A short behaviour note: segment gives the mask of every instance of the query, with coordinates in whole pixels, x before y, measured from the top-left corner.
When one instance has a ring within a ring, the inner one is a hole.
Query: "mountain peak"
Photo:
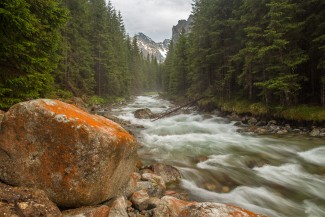
[[[140,50],[142,51],[144,58],[147,58],[148,55],[156,57],[158,62],[160,63],[164,62],[165,59],[168,51],[168,48],[170,41],[169,39],[164,40],[164,42],[160,42],[158,43],[153,40],[149,37],[143,33],[139,33],[134,36],[137,38],[138,45]]]

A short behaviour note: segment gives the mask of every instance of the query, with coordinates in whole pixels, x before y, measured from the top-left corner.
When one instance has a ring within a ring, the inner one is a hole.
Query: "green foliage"
[[[43,96],[50,90],[53,83],[53,78],[51,74],[56,67],[59,59],[58,49],[60,45],[60,36],[59,31],[66,21],[67,15],[66,10],[59,5],[57,1],[53,0],[40,1],[22,0],[9,1],[5,0],[0,3],[0,68],[1,72],[0,77],[0,87],[4,90],[0,92],[1,102],[1,108],[5,109],[18,102]]]
[[[320,0],[303,1],[281,0],[219,0],[214,1],[202,0],[193,2],[193,22],[191,32],[187,38],[187,62],[183,61],[184,57],[180,55],[177,48],[181,47],[181,41],[173,45],[169,52],[165,63],[163,80],[165,91],[177,98],[185,95],[192,98],[208,95],[214,96],[214,98],[200,100],[199,105],[209,107],[214,105],[226,111],[241,113],[250,113],[258,115],[270,114],[275,111],[281,118],[280,112],[271,108],[277,105],[283,108],[290,108],[295,105],[309,103],[315,105],[325,105],[325,85],[322,78],[325,78],[325,21],[325,2]],[[185,93],[177,89],[186,80]],[[177,79],[186,68],[186,79]],[[312,119],[317,120],[321,119],[317,115]],[[311,108],[312,112],[320,113]],[[179,67],[180,62],[185,64]],[[307,116],[301,118],[307,120]]]
[[[15,103],[25,100],[46,96],[61,98],[69,98],[72,94],[76,96],[92,95],[96,94],[99,98],[95,98],[95,103],[103,103],[102,97],[107,101],[119,101],[119,97],[125,97],[142,91],[155,90],[156,86],[159,67],[155,57],[145,61],[141,55],[136,41],[132,42],[126,34],[121,14],[114,9],[110,2],[103,0],[67,0],[62,2],[58,0],[3,0],[0,4],[0,108],[6,109]]]
[[[316,121],[320,122],[325,121],[325,109],[321,107],[317,107],[305,105],[302,105],[300,106],[289,108],[279,112],[279,116],[289,120],[308,121]]]
[[[94,95],[94,96],[91,97],[90,102],[91,105],[96,105],[105,104],[107,101],[108,100],[99,96]]]

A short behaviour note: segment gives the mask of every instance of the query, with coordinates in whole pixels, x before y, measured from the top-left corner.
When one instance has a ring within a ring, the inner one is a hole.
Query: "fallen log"
[[[188,107],[193,104],[204,98],[208,97],[206,96],[202,97],[201,97],[190,102],[183,105],[177,107],[173,109],[168,109],[168,110],[164,112],[159,114],[158,117],[151,121],[153,122],[163,118],[181,109],[185,107]]]

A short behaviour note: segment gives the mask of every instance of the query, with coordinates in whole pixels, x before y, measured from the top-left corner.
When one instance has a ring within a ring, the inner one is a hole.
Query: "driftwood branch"
[[[173,109],[168,109],[168,110],[164,112],[159,114],[158,117],[151,121],[153,122],[163,118],[181,109],[185,107],[187,107],[195,103],[204,98],[206,98],[206,96],[199,98],[192,101],[183,105],[177,107]]]

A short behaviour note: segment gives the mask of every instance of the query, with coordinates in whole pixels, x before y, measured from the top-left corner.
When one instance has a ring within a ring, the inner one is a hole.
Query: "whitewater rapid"
[[[289,217],[293,216],[304,217],[325,217],[325,139],[290,135],[280,136],[264,136],[244,135],[237,132],[238,127],[228,120],[214,115],[193,112],[189,114],[181,114],[161,119],[156,121],[136,119],[132,113],[139,108],[149,108],[155,113],[160,113],[174,106],[171,103],[156,96],[138,96],[135,101],[124,107],[112,110],[118,117],[144,127],[141,131],[136,132],[136,136],[144,146],[139,151],[139,155],[145,163],[161,162],[176,166],[181,172],[183,178],[179,187],[188,192],[191,200],[218,202],[236,205],[272,217]]]

